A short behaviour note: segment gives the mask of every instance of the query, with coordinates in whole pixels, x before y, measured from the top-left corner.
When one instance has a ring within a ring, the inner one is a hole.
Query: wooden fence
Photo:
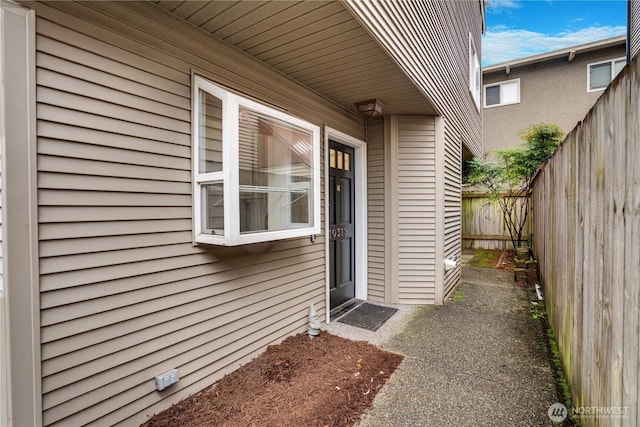
[[[497,201],[493,201],[480,192],[463,192],[462,199],[462,248],[489,249],[513,249],[510,236]],[[530,238],[530,217],[525,224],[523,238],[526,243]]]
[[[534,185],[534,248],[540,264],[549,318],[554,330],[578,412],[592,412],[582,418],[583,425],[614,426],[640,426],[639,388],[640,342],[640,69],[637,57],[614,81],[581,123],[573,130],[536,178]]]

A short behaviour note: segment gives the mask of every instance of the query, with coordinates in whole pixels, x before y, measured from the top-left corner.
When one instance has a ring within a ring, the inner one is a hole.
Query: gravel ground
[[[445,305],[417,308],[400,316],[393,330],[388,330],[381,342],[383,347],[407,356],[375,400],[373,409],[367,412],[358,427],[419,426],[553,426],[547,414],[549,406],[558,400],[546,345],[546,338],[538,321],[532,319],[529,308],[532,297],[525,289],[516,286],[509,271],[464,267],[462,282]]]

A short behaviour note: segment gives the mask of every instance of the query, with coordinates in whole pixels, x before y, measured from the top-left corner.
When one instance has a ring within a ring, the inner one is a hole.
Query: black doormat
[[[344,315],[352,310],[358,306],[364,303],[364,301],[354,298],[349,301],[335,308],[330,311],[330,321],[333,321]]]
[[[396,308],[381,306],[368,303],[363,303],[352,311],[337,321],[349,325],[376,332],[397,310]]]

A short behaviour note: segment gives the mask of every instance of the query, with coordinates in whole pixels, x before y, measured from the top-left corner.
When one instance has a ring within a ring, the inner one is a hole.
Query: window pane
[[[501,101],[502,104],[513,103],[518,102],[518,82],[514,81],[506,84],[502,84]]]
[[[344,153],[344,168],[346,171],[350,171],[351,169],[351,158],[349,153]]]
[[[240,233],[283,230],[299,227],[307,227],[311,225],[311,219],[309,214],[312,210],[310,204],[313,199],[311,192],[313,173],[312,165],[313,153],[313,141],[311,132],[258,112],[246,109],[241,112],[239,130]]]
[[[487,106],[500,104],[500,87],[501,86],[498,85],[494,86],[490,86],[486,87],[485,100]]]
[[[481,87],[480,89],[481,79],[481,70],[478,61],[477,56],[474,57],[475,67],[475,84],[474,93],[475,97],[479,100],[480,99],[480,95]]]
[[[597,89],[606,87],[610,83],[611,79],[611,63],[604,63],[590,66],[590,89]]]
[[[477,53],[475,51],[473,55],[474,78],[473,87],[474,92],[474,97],[478,106],[480,101],[481,81],[481,70]]]
[[[199,162],[198,173],[218,172],[222,170],[222,100],[215,97],[200,89],[199,93],[200,99],[199,136]]]
[[[618,75],[622,70],[626,64],[626,59],[622,60],[615,61],[614,66],[614,77]]]
[[[284,202],[280,198],[283,194],[275,191],[272,195],[267,192],[262,192],[240,191],[240,233],[253,232],[268,231],[268,207],[269,201],[275,204]]]
[[[243,234],[256,232],[275,231],[310,226],[309,214],[310,210],[310,202],[309,191],[305,188],[298,191],[294,189],[288,191],[278,188],[259,188],[253,191],[248,187],[240,186],[240,232]]]
[[[201,186],[202,192],[202,213],[201,217],[203,222],[201,227],[204,234],[224,235],[224,205],[223,182],[214,182],[216,183],[206,184]]]
[[[341,151],[337,151],[337,169],[343,169],[343,152]]]
[[[291,215],[291,222],[297,224],[308,225],[310,221],[309,216],[309,210],[310,204],[309,195],[307,191],[302,192],[294,192],[290,193]]]
[[[330,149],[330,167],[332,168],[336,168],[336,152],[334,149]]]

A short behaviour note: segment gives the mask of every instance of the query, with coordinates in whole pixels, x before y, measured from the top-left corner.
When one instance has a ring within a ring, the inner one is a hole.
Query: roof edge
[[[620,44],[626,44],[627,39],[626,34],[601,40],[580,45],[573,46],[545,53],[517,59],[483,67],[483,73],[498,71],[506,67],[513,68],[554,59],[569,55],[573,55],[610,47]]]

